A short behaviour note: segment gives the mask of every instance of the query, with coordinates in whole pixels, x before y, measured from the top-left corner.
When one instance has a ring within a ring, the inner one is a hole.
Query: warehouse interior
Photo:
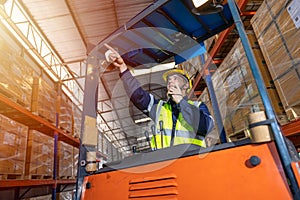
[[[76,182],[80,140],[82,129],[82,118],[88,55],[100,44],[118,36],[118,30],[128,28],[130,20],[137,18],[142,11],[155,2],[148,0],[91,0],[87,1],[73,0],[1,0],[0,5],[0,46],[1,50],[0,121],[0,199],[25,199],[36,200],[53,198],[53,186],[56,186],[56,199],[72,199]],[[296,36],[299,31],[291,19],[287,23],[283,20],[289,17],[287,8],[291,3],[298,1],[280,0],[276,5],[271,0],[237,0],[237,5],[250,42],[261,71],[272,103],[283,132],[293,143],[297,149],[300,145],[299,136],[300,132],[299,107],[300,88],[299,63],[299,40]],[[214,64],[210,69],[216,89],[224,88],[218,84],[226,83],[230,91],[226,100],[222,100],[222,93],[215,92],[221,106],[226,103],[226,113],[221,113],[228,140],[235,141],[249,137],[248,123],[241,122],[253,109],[263,110],[261,102],[249,73],[243,66],[247,66],[238,36],[236,28],[231,24],[227,29],[212,37],[205,39],[204,43],[207,53],[208,61],[202,62],[196,58],[175,66],[191,73],[193,85],[190,97],[207,103],[211,113],[213,109],[210,100],[205,78],[201,70],[197,71],[193,65],[197,65],[202,70],[209,62]],[[132,155],[133,147],[139,152],[150,152],[150,147],[144,135],[145,131],[149,131],[152,124],[149,119],[131,103],[124,90],[120,90],[119,71],[106,69],[100,74],[97,104],[97,128],[99,132],[97,140],[97,158],[101,164],[121,159]],[[158,98],[166,98],[166,86],[161,76],[164,71],[175,67],[174,59],[163,59],[149,62],[149,65],[141,65],[154,54],[151,50],[147,50],[130,52],[130,59],[125,59],[145,90],[151,92]],[[151,28],[155,22],[144,19],[140,21]],[[213,132],[217,143],[219,131],[216,126]],[[280,30],[276,36],[270,33],[274,28]],[[233,78],[240,77],[242,73],[242,82],[238,82]],[[167,13],[160,9],[160,14],[167,18]],[[266,66],[271,64],[276,66],[273,71]],[[121,49],[122,45],[115,44],[115,48]],[[224,78],[224,82],[218,80],[219,75]],[[250,101],[256,106],[247,106]],[[239,67],[228,69],[230,65]],[[52,153],[56,147],[57,155]],[[139,38],[146,38],[141,33]],[[265,16],[272,19],[263,20]],[[273,49],[281,49],[280,53]],[[134,43],[134,39],[128,42]],[[100,53],[104,54],[103,48]]]

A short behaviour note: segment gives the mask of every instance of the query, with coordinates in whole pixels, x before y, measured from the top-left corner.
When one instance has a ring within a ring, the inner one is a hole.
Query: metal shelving
[[[58,141],[62,141],[73,146],[73,147],[79,148],[79,139],[73,137],[69,135],[63,130],[58,128],[50,122],[32,113],[24,108],[20,105],[4,96],[0,94],[0,114],[29,127],[29,129],[36,130],[49,136],[54,138],[57,134],[58,138]],[[75,179],[71,180],[57,180],[55,179],[22,180],[0,180],[0,190],[3,189],[19,187],[30,189],[31,187],[40,186],[58,187],[62,186],[62,188],[76,183]],[[284,134],[292,140],[296,145],[300,145],[300,137],[297,135],[300,134],[300,120],[296,120],[281,127]],[[212,56],[212,60],[208,61],[209,62],[213,61],[213,58],[221,48],[232,29],[232,27],[221,33],[218,39],[213,47],[210,51],[210,55]],[[247,4],[248,0],[241,0],[237,3],[241,11],[243,7]],[[196,77],[194,85],[197,86],[201,79],[201,76]],[[245,11],[245,15],[253,15],[255,12],[247,13]]]
[[[210,56],[206,62],[204,68],[207,69],[211,63],[216,63],[214,59],[214,58],[220,51],[225,42],[228,38],[233,29],[233,26],[230,27],[219,34],[218,38],[213,46],[209,51]],[[300,119],[293,121],[281,126],[283,134],[292,140],[295,146],[300,146]],[[252,16],[257,12],[253,11],[249,12],[247,11],[243,11],[243,10],[249,1],[250,0],[239,0],[237,4],[241,12],[241,16]],[[203,78],[201,74],[197,74],[199,75],[195,78],[192,91],[194,91],[193,90],[197,92],[197,87],[201,81],[202,77]],[[221,62],[217,61],[219,65],[222,61]]]
[[[6,97],[0,94],[0,110],[1,108],[0,114],[1,114],[13,120],[25,125],[29,127],[29,129],[36,130],[49,136],[53,138],[54,134],[58,134],[58,140],[66,143],[78,148],[79,146],[79,139],[73,137],[64,132],[63,130],[56,127],[48,121],[32,113],[28,110],[19,105]]]
[[[73,137],[67,134],[64,130],[60,129],[55,126],[50,122],[46,120],[41,117],[34,114],[17,103],[4,96],[0,93],[0,114],[1,114],[11,119],[24,125],[28,126],[29,130],[35,130],[53,138],[55,142],[57,148],[57,141],[62,141],[74,147],[79,148],[79,139]],[[44,179],[22,180],[13,179],[5,180],[0,180],[0,192],[1,196],[3,191],[8,197],[14,199],[19,199],[22,195],[22,197],[26,196],[30,197],[32,193],[33,194],[39,194],[40,191],[44,192],[44,194],[49,194],[50,189],[56,188],[55,192],[59,192],[63,191],[67,188],[71,187],[71,189],[75,187],[76,179],[57,179],[57,175],[53,175],[53,179]],[[56,173],[57,164],[54,165],[54,173]],[[56,160],[56,164],[57,162],[57,158],[53,158]]]
[[[75,184],[77,180],[73,179],[66,179],[56,180],[46,179],[42,179],[40,180],[1,180],[0,183],[0,188],[4,188],[21,187],[29,187],[36,186],[53,185],[58,185]]]

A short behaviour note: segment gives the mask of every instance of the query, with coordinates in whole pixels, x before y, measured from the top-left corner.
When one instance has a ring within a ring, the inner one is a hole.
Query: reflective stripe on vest
[[[163,101],[159,101],[156,112],[156,136],[153,135],[151,139],[151,148],[154,149],[158,149],[168,147],[170,146],[173,122],[172,121],[172,109],[170,104],[166,103]],[[173,140],[173,145],[184,144],[193,144],[198,145],[204,147],[206,146],[204,140],[197,136],[196,138],[195,132],[192,126],[187,123],[184,119],[181,112],[179,115],[176,122],[175,134]],[[201,102],[194,102],[189,100],[188,103],[192,105],[194,105],[198,107],[200,106]],[[161,136],[161,133],[160,128],[159,121],[163,121],[163,128],[164,130]]]

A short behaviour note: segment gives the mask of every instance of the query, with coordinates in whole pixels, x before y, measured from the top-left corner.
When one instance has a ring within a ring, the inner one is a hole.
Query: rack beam
[[[300,119],[299,119],[297,120],[296,120],[285,125],[282,125],[281,127],[283,132],[285,136],[289,136],[297,134],[300,134]]]
[[[58,185],[75,184],[77,180],[73,179],[53,180],[51,179],[36,179],[34,180],[1,180],[0,183],[0,188],[4,188],[21,187],[39,186],[52,185]]]
[[[79,146],[79,139],[73,137],[73,136],[69,135],[62,130],[58,128],[57,128],[50,122],[45,119],[44,119],[39,116],[32,113],[28,110],[24,108],[20,105],[4,96],[4,95],[0,94],[0,114],[1,114],[15,121],[25,125],[29,127],[29,129],[35,130],[45,134],[53,138],[55,133],[59,134],[58,135],[58,140],[66,143],[78,148]]]

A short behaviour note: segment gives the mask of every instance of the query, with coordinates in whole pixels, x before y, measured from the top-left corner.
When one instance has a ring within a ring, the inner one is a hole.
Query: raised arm
[[[127,94],[130,98],[131,102],[139,109],[145,113],[148,113],[152,107],[155,102],[157,103],[157,100],[154,99],[153,95],[142,89],[140,84],[136,78],[132,76],[132,75],[123,59],[119,54],[118,52],[114,50],[111,46],[110,46],[106,44],[104,45],[110,50],[109,57],[111,63],[120,70],[120,76]]]

